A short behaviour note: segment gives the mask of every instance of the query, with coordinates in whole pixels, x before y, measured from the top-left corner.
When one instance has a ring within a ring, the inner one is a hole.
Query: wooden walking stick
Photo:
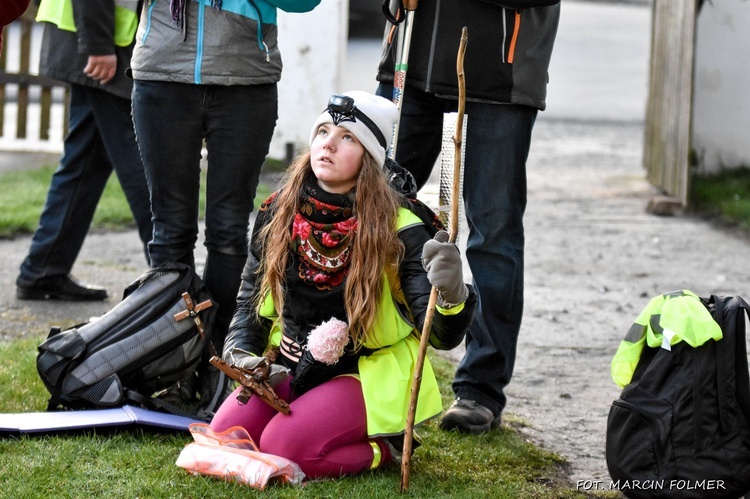
[[[412,449],[413,433],[419,391],[431,326],[437,301],[438,290],[433,285],[431,292],[421,335],[419,350],[412,381],[411,395],[406,424],[402,457],[401,478],[401,492],[407,492],[409,484],[410,461]],[[454,144],[454,163],[452,183],[451,208],[451,215],[449,231],[449,242],[455,243],[458,231],[459,215],[458,201],[460,196],[459,189],[461,174],[462,137],[465,108],[465,81],[463,65],[464,56],[468,39],[467,28],[463,27],[457,58],[457,70],[459,95],[457,123],[453,140]]]

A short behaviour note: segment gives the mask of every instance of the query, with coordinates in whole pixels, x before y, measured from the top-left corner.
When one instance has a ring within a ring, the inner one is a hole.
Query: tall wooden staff
[[[402,457],[401,478],[401,492],[407,492],[409,484],[410,464],[415,416],[423,369],[432,321],[434,316],[438,291],[433,285],[431,292],[420,341],[420,345],[412,382],[411,395],[406,424]],[[457,122],[453,140],[455,148],[454,153],[454,168],[452,182],[451,209],[451,216],[449,232],[449,242],[455,243],[458,231],[459,215],[458,201],[460,196],[459,189],[461,173],[462,134],[465,109],[465,81],[463,64],[464,56],[468,39],[467,28],[463,27],[457,58],[457,69],[459,97]]]

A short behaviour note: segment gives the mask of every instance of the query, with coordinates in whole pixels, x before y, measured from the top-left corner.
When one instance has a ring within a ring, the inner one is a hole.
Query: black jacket
[[[116,47],[114,40],[114,1],[106,2],[90,0],[72,0],[76,28],[76,32],[60,30],[53,24],[45,22],[40,59],[40,74],[65,82],[101,89],[123,98],[131,99],[132,80],[124,74],[130,64],[134,43],[127,47]],[[114,78],[108,83],[104,85],[93,79],[86,76],[83,71],[90,55],[110,55],[117,54],[117,69]]]
[[[467,100],[481,102],[522,104],[543,110],[546,106],[546,86],[548,82],[548,69],[558,24],[560,11],[559,0],[431,0],[419,2],[413,16],[413,28],[406,75],[406,89],[412,86],[441,97],[458,98],[456,61],[462,28],[467,27],[468,41],[464,59],[464,66]],[[397,33],[391,24],[387,22],[384,45],[377,78],[381,82],[393,82]],[[393,13],[396,1],[391,1]]]

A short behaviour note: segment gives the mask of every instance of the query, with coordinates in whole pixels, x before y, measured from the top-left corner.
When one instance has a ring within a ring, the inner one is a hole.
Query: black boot
[[[225,340],[236,306],[236,300],[247,255],[231,255],[209,249],[206,261],[203,279],[206,286],[211,294],[214,305],[217,309],[211,333],[211,341],[216,355],[221,356]],[[208,417],[215,411],[232,391],[231,380],[209,363],[210,351],[205,360],[198,369],[198,391],[202,408]]]
[[[63,275],[43,278],[37,281],[30,281],[21,276],[16,279],[16,295],[19,300],[52,300],[75,301],[99,301],[108,299],[108,292],[103,288],[88,285],[79,281],[70,275]]]

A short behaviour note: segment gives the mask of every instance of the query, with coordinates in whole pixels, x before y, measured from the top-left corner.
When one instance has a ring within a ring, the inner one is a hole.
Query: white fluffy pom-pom
[[[335,364],[344,353],[344,349],[348,341],[348,324],[336,318],[332,318],[313,329],[310,333],[308,339],[307,347],[315,360],[330,365]]]

